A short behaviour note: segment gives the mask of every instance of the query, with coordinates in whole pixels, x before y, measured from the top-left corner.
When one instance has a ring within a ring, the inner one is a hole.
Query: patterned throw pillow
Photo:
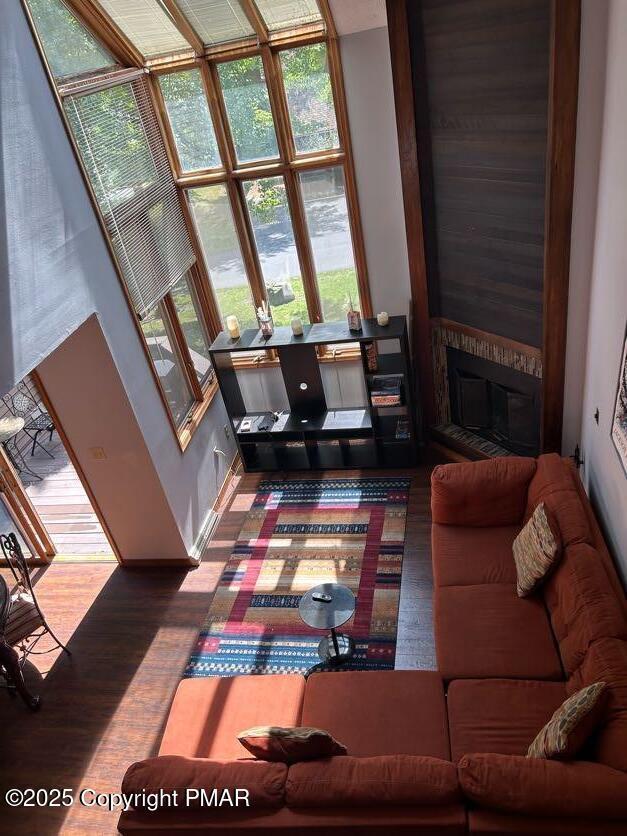
[[[290,764],[308,760],[347,754],[347,748],[337,741],[326,731],[310,727],[286,727],[261,726],[248,729],[239,733],[238,738],[241,744],[259,760],[282,762]]]
[[[527,758],[569,759],[574,757],[602,720],[606,704],[606,682],[598,682],[582,689],[567,699],[555,712],[549,721],[538,734],[527,751]]]
[[[519,597],[524,597],[530,594],[546,576],[558,560],[561,552],[561,540],[558,526],[544,503],[540,503],[536,508],[527,523],[513,542],[513,552],[517,573],[517,592]]]

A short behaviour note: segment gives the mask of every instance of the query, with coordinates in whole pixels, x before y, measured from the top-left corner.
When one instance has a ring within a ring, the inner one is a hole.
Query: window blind
[[[137,314],[141,318],[160,301],[196,261],[162,138],[144,77],[133,81],[92,93],[65,97],[64,107],[123,272],[124,278]]]
[[[322,17],[316,0],[257,0],[257,6],[270,32],[274,32],[289,28],[293,28],[322,21]]]
[[[176,27],[171,17],[158,0],[100,0],[100,4],[114,22],[147,59],[168,54],[188,53],[193,54],[193,49]]]
[[[177,4],[191,25],[206,45],[214,45],[255,36],[255,32],[243,11],[237,0],[178,0]]]

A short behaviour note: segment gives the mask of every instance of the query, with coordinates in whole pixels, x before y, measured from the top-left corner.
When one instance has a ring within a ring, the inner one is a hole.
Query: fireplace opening
[[[453,423],[511,451],[523,455],[537,455],[539,450],[540,400],[540,381],[533,376],[449,347],[447,353],[451,418]]]

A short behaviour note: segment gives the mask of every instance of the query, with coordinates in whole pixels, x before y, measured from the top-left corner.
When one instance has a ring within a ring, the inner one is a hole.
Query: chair
[[[49,457],[54,458],[53,454],[44,447],[38,439],[40,433],[45,432],[49,433],[49,441],[52,441],[55,426],[49,414],[34,397],[26,384],[22,380],[13,391],[3,398],[8,409],[17,417],[23,418],[25,422],[23,429],[32,441],[31,456],[35,454],[35,447],[40,447]]]
[[[31,710],[38,710],[42,701],[38,695],[32,695],[26,687],[18,655],[14,648],[7,643],[5,637],[5,630],[11,606],[11,597],[4,577],[0,575],[0,673],[5,679],[9,688],[15,688]]]
[[[52,652],[57,646],[70,656],[71,654],[67,647],[63,645],[49,626],[39,605],[30,578],[29,569],[15,534],[13,532],[7,535],[0,535],[0,547],[16,581],[16,588],[11,597],[10,608],[4,626],[4,638],[7,644],[20,649],[22,656],[20,662],[22,666],[29,655],[36,655]],[[39,641],[47,632],[55,642],[54,646],[43,651],[34,650]]]

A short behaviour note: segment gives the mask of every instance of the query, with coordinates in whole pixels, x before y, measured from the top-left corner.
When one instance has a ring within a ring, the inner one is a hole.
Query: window
[[[265,79],[262,60],[260,56],[251,57],[218,65],[218,72],[237,159],[241,162],[269,159],[278,156],[278,147],[268,90]]]
[[[90,182],[158,384],[183,447],[216,388],[208,347],[233,313],[243,327],[257,328],[256,307],[269,300],[276,325],[288,325],[295,315],[310,323],[343,318],[350,300],[370,317],[370,304],[337,42],[326,35],[328,6],[311,0],[83,0],[27,0],[64,108],[65,115]]]
[[[200,71],[194,69],[161,76],[159,81],[163,95],[182,170],[187,171],[215,168],[221,165],[215,134],[207,101],[203,88]]]
[[[193,54],[193,51],[159,0],[99,0],[100,4],[114,22],[139,50],[145,58],[153,58],[165,55]]]
[[[285,29],[291,29],[301,26],[322,21],[316,0],[257,0],[257,5],[271,33]]]
[[[331,83],[327,67],[327,51],[324,42],[313,45],[284,51],[280,53],[282,69],[289,113],[296,152],[301,153],[315,152],[339,147],[339,143]]]
[[[208,350],[210,342],[199,295],[194,286],[195,255],[144,78],[91,93],[66,97],[64,104],[68,119],[111,239],[157,375],[175,426],[183,427],[195,403],[204,399],[203,387],[213,383]]]
[[[345,315],[345,304],[347,297],[355,303],[360,299],[352,245],[344,183],[344,175],[341,166],[301,173],[300,181],[306,218],[313,255],[324,320],[342,319]]]
[[[71,96],[65,99],[65,108],[80,152],[122,266],[127,286],[138,315],[143,316],[194,263],[195,257],[155,116],[152,111],[145,81],[141,78],[130,83],[83,95]]]
[[[256,326],[255,309],[227,191],[225,185],[220,184],[191,190],[188,194],[193,215],[198,232],[206,265],[217,302],[223,326],[227,315],[236,312],[241,325],[251,328]]]
[[[350,210],[346,186],[347,162],[335,107],[335,97],[329,65],[333,58],[326,40],[296,46],[255,47],[249,56],[235,60],[209,59],[207,95],[223,102],[219,112],[225,139],[226,156],[221,160],[222,172],[196,176],[193,185],[180,184],[186,192],[221,323],[229,314],[236,314],[242,327],[256,328],[255,308],[264,297],[271,305],[275,325],[289,325],[295,315],[307,323],[344,318],[350,301],[366,315],[372,314],[364,275],[360,281],[354,250],[362,246],[360,239],[354,240],[356,212]],[[177,134],[175,119],[170,115],[172,131],[179,156],[184,142]],[[265,73],[268,67],[273,68],[272,78]],[[208,185],[196,185],[206,176]]]
[[[209,45],[228,43],[236,40],[254,37],[255,33],[252,27],[237,0],[178,0],[179,7],[196,32],[201,38],[204,44]]]
[[[172,415],[177,426],[181,424],[192,405],[193,399],[185,378],[182,361],[175,348],[175,341],[172,336],[171,327],[166,327],[167,319],[162,305],[157,305],[142,321],[141,326],[157,373],[162,384]]]
[[[200,383],[204,383],[213,374],[210,361],[209,348],[211,341],[208,336],[194,285],[189,276],[184,276],[172,287],[171,295],[175,310],[185,338],[195,372]]]
[[[293,316],[299,316],[308,323],[309,318],[284,181],[282,177],[253,180],[244,184],[247,206],[261,267],[267,297],[272,309],[275,325],[289,325]]]
[[[116,62],[69,10],[61,0],[30,0],[29,5],[35,25],[42,40],[44,51],[53,75],[57,79],[76,76],[114,66]]]

